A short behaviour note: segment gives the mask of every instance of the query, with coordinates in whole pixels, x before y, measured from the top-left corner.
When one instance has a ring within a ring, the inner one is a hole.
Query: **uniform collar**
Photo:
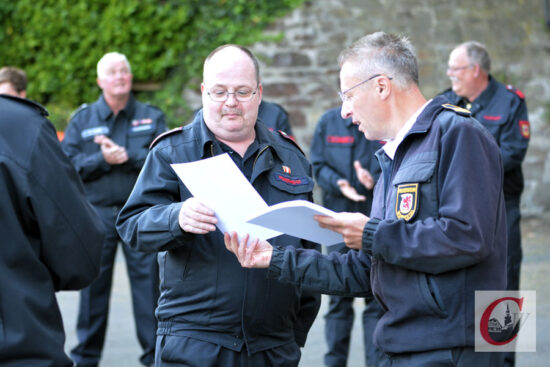
[[[99,111],[100,117],[104,120],[109,119],[113,114],[104,97],[102,93],[98,99]],[[123,112],[127,116],[133,116],[135,109],[135,100],[132,94],[130,94],[128,101],[126,105],[120,112]]]
[[[489,76],[489,81],[488,85],[478,98],[476,98],[472,104],[476,104],[480,107],[483,107],[488,105],[493,98],[498,88],[498,83],[490,74]]]
[[[474,113],[479,109],[484,107],[488,105],[493,98],[498,88],[498,82],[489,74],[489,82],[487,86],[483,92],[471,103],[467,98],[459,96],[453,92],[454,98],[449,98],[450,102],[458,106],[464,107],[470,110]]]
[[[430,103],[431,99],[424,104],[409,118],[398,132],[395,138],[387,142],[382,148],[393,161],[395,154],[396,150],[415,123],[418,119],[421,114]]]

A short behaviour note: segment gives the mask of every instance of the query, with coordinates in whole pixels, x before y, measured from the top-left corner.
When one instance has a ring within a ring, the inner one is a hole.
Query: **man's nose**
[[[350,107],[348,107],[348,104],[350,103],[344,102],[342,103],[341,114],[342,118],[345,119],[349,118],[352,116],[352,112]]]
[[[239,102],[236,97],[236,94],[234,93],[228,93],[227,98],[225,102],[226,105],[233,106],[237,105]]]

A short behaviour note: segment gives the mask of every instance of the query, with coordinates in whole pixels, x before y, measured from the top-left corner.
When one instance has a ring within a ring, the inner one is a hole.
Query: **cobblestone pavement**
[[[523,290],[537,290],[537,353],[518,353],[516,367],[539,367],[548,366],[550,358],[550,219],[531,219],[524,219],[522,223],[524,258],[521,282]],[[140,348],[136,338],[131,307],[128,280],[123,259],[119,252],[115,269],[113,293],[111,299],[111,310],[107,335],[101,367],[139,367],[138,357],[140,353]],[[324,314],[327,308],[328,298],[323,296],[322,308],[309,334],[307,343],[303,351],[300,367],[317,367],[323,365],[323,355],[326,350],[324,339]],[[67,351],[76,344],[75,328],[78,297],[78,292],[60,292],[58,298],[64,319],[67,338],[66,347]],[[364,367],[360,318],[364,302],[358,299],[355,303],[356,319],[354,326],[348,367]]]

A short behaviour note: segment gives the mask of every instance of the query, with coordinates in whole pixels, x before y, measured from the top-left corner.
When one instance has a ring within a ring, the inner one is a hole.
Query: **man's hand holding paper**
[[[353,249],[360,250],[362,247],[362,237],[364,228],[369,219],[370,218],[361,213],[352,213],[345,212],[341,213],[338,213],[332,217],[317,215],[313,218],[317,220],[322,228],[326,228],[339,233],[343,236],[346,246]]]
[[[216,225],[218,222],[214,212],[209,208],[201,203],[196,198],[192,197],[183,202],[179,214],[179,225],[183,231],[198,234],[204,234],[216,230]]]

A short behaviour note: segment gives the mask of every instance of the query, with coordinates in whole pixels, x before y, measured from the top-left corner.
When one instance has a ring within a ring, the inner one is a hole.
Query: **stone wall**
[[[294,132],[303,149],[308,151],[316,122],[326,109],[339,105],[337,56],[342,48],[364,35],[380,30],[408,35],[417,49],[419,60],[421,89],[427,98],[432,97],[450,86],[446,72],[448,54],[456,44],[466,40],[474,39],[486,44],[492,58],[493,72],[497,79],[514,85],[526,94],[531,124],[532,138],[524,166],[526,185],[522,204],[524,215],[548,216],[550,205],[550,149],[549,144],[550,124],[547,112],[550,101],[550,30],[545,26],[543,1],[480,0],[320,0],[306,2],[303,6],[277,22],[270,30],[274,35],[281,31],[283,35],[281,42],[256,44],[252,48],[262,62],[262,79],[264,86],[264,99],[280,103],[289,111]]]
[[[264,86],[264,98],[281,104],[290,114],[294,133],[303,150],[308,152],[317,121],[325,110],[340,105],[337,58],[341,49],[366,34],[381,30],[387,32],[407,35],[416,47],[419,60],[420,85],[425,97],[430,98],[451,86],[446,75],[447,57],[455,45],[467,40],[476,40],[486,44],[492,59],[492,74],[500,81],[512,84],[525,93],[528,106],[532,137],[524,165],[524,171],[526,188],[522,197],[522,210],[524,215],[529,215],[550,217],[550,110],[550,29],[545,24],[544,1],[534,0],[319,0],[307,1],[298,9],[276,22],[268,32],[282,35],[281,41],[255,44],[251,48],[261,61],[262,82]],[[194,92],[187,90],[184,95],[191,105],[200,106],[200,97]]]

